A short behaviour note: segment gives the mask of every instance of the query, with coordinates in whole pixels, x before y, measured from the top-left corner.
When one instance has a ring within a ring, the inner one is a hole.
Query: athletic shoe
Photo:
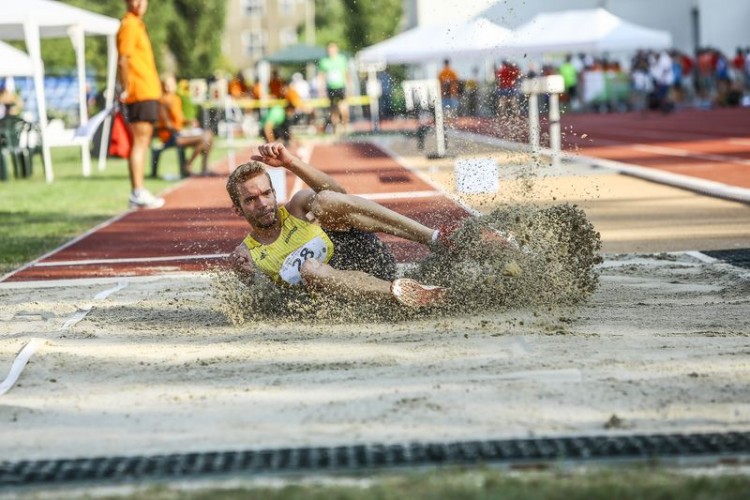
[[[449,289],[444,287],[423,285],[412,279],[403,278],[392,281],[391,288],[391,292],[395,299],[402,304],[409,307],[416,308],[439,305],[444,304],[447,300],[448,293]]]
[[[129,203],[130,208],[135,208],[156,209],[160,208],[165,204],[165,200],[154,196],[147,189],[141,189],[130,194]]]
[[[484,227],[480,228],[480,240],[482,243],[495,245],[516,250],[522,249],[512,233]],[[437,243],[449,250],[456,250],[455,246],[456,242],[453,241],[453,234],[463,225],[463,221],[454,221],[441,226],[438,231]]]

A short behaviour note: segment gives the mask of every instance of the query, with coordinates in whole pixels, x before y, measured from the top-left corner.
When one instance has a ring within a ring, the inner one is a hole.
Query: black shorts
[[[353,271],[361,271],[387,281],[395,280],[396,265],[394,256],[385,244],[374,234],[354,229],[342,232],[326,230],[326,233],[334,244],[334,254],[329,263],[334,269]]]
[[[145,100],[124,105],[124,113],[125,118],[128,123],[143,122],[155,123],[158,119],[159,101],[155,100]]]
[[[345,88],[336,89],[328,88],[327,90],[327,94],[332,106],[337,105],[340,101],[344,100],[346,96],[345,93]]]

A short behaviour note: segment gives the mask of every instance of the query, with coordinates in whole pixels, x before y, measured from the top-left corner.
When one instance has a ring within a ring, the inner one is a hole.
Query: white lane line
[[[45,339],[33,338],[24,346],[15,359],[12,365],[8,375],[0,385],[0,396],[1,396],[10,390],[15,384],[32,355],[46,342]]]
[[[46,339],[32,338],[19,353],[13,362],[9,373],[5,380],[0,384],[0,397],[7,392],[14,386],[31,357],[38,349],[46,343]],[[92,302],[77,310],[60,328],[57,332],[64,332],[84,318],[91,310],[95,306]],[[103,291],[94,296],[94,301],[100,301],[104,300],[110,295],[128,286],[127,281],[121,281],[114,287]]]
[[[732,156],[716,154],[695,152],[677,148],[640,144],[636,144],[629,146],[633,149],[640,151],[655,153],[660,155],[687,158],[692,158],[709,161],[727,163],[732,163],[741,165],[750,166],[750,160]]]
[[[19,268],[6,274],[0,278],[0,282],[4,281],[16,274],[29,268],[37,265],[41,261],[77,243],[92,234],[112,224],[136,210],[134,209],[115,216],[108,220],[103,222],[87,231],[75,238],[31,261]]]
[[[166,262],[190,260],[213,259],[225,258],[230,254],[222,253],[220,254],[212,254],[175,256],[128,258],[99,259],[77,260],[42,262],[36,264],[35,267],[51,267],[78,266],[107,264],[138,263]]]
[[[371,200],[381,200],[379,201],[390,200],[418,198],[441,197],[445,194],[436,190],[432,190],[430,191],[420,191],[400,192],[384,193],[362,194],[354,194],[353,196],[364,198]]]
[[[91,310],[94,306],[93,302],[88,304],[80,309],[63,324],[59,331],[65,331],[83,319]],[[94,300],[99,301],[105,300],[110,295],[128,286],[127,281],[121,281],[118,285],[114,287],[101,292],[94,297]]]
[[[478,216],[480,212],[459,199],[453,194],[447,191],[439,184],[435,182],[429,177],[409,164],[405,159],[386,145],[385,142],[376,139],[365,141],[373,144],[389,156],[401,166],[418,177],[421,180],[433,188],[437,192],[465,210],[474,216]]]

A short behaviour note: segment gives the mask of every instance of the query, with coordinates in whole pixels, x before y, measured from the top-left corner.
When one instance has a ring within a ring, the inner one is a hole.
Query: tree
[[[399,26],[403,12],[401,0],[316,0],[316,37],[320,42],[335,41],[346,51],[355,52],[363,48],[391,37],[395,34]]]
[[[221,52],[221,43],[220,39],[224,25],[226,8],[225,2],[212,0],[173,0],[175,15],[170,21],[167,38],[169,49],[176,58],[181,77],[204,77],[218,65]]]
[[[160,0],[149,2],[148,10],[144,19],[154,51],[157,67],[160,71],[164,69],[165,55],[174,54],[181,76],[204,76],[218,64],[221,49],[220,40],[223,31],[225,12],[225,2],[212,0]],[[69,40],[65,39],[43,40],[42,47],[42,56],[49,73],[64,73],[72,71],[75,66],[75,55]],[[106,73],[107,55],[107,45],[105,37],[87,37],[86,42],[87,65],[103,78]],[[124,15],[126,8],[123,0],[104,2],[97,0],[62,0],[64,3],[119,19]]]

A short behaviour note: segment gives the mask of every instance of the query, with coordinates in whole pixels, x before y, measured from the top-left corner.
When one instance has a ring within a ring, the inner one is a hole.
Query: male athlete
[[[248,278],[257,270],[269,276],[274,282],[369,300],[395,300],[412,308],[439,305],[447,300],[448,288],[424,285],[410,279],[395,279],[395,260],[389,250],[373,233],[382,232],[427,245],[439,245],[448,241],[445,235],[369,200],[346,194],[343,188],[330,176],[294,156],[279,142],[259,146],[259,155],[252,157],[253,161],[239,166],[229,177],[227,187],[235,212],[250,224],[248,237],[229,256],[234,270]],[[279,206],[265,166],[285,167],[312,188],[299,191],[284,206]]]

